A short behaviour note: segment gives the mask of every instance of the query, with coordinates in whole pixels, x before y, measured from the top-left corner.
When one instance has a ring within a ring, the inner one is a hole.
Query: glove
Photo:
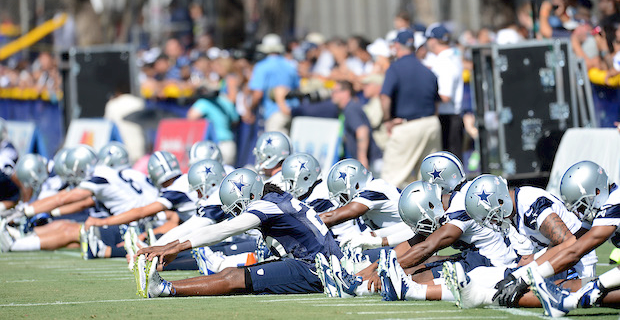
[[[493,297],[493,301],[498,301],[500,306],[511,307],[518,307],[518,301],[525,293],[529,291],[529,285],[522,279],[518,279],[516,278],[511,274],[496,284],[495,288],[498,290]]]
[[[360,247],[364,250],[382,247],[382,238],[380,237],[373,236],[369,233],[362,233],[355,236],[345,240],[345,242],[341,245],[343,246],[347,245],[351,248],[355,248]]]

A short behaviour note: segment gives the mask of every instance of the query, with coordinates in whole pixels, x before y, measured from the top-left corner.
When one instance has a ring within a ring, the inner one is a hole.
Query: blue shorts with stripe
[[[313,293],[323,293],[323,287],[316,271],[314,263],[310,263],[301,260],[286,258],[280,260],[270,261],[246,267],[245,268],[250,277],[252,286],[252,293],[259,294],[290,294]]]

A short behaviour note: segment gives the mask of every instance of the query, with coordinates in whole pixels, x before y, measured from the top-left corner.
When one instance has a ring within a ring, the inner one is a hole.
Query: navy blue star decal
[[[205,174],[209,175],[207,174],[211,174],[213,173],[212,168],[213,167],[209,167],[205,166],[205,172],[204,170]]]
[[[303,169],[309,170],[308,169],[306,166],[307,162],[301,162],[300,160],[300,168],[299,166],[300,171]]]
[[[267,145],[271,145],[273,141],[271,137],[269,137],[266,141]]]
[[[483,192],[477,193],[474,194],[479,197],[479,203],[481,202],[485,202],[490,205],[490,203],[488,199],[488,197],[495,193],[493,192],[486,193],[486,192],[483,188],[482,191]]]
[[[428,172],[429,175],[431,175],[431,183],[437,180],[444,180],[442,176],[441,175],[445,168],[442,170],[438,170],[434,164],[433,169],[433,171],[432,172]]]
[[[248,185],[243,182],[243,175],[241,175],[238,180],[239,181],[231,180],[231,182],[235,187],[238,191],[240,193],[244,192],[243,191],[243,188],[247,186]],[[234,190],[231,190],[231,193],[236,190],[232,189]]]
[[[339,177],[335,180],[343,179],[341,180],[345,181],[347,175],[346,172],[339,172]]]

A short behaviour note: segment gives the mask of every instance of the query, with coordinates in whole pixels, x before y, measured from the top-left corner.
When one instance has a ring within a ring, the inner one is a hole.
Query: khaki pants
[[[236,145],[235,141],[230,140],[232,141],[225,141],[219,142],[218,147],[219,147],[222,154],[223,160],[223,164],[234,166],[235,165],[236,153]]]
[[[278,111],[270,116],[265,122],[265,132],[277,131],[283,133],[288,136],[290,128],[291,122],[291,116],[283,114],[282,112]]]
[[[441,126],[437,116],[430,116],[409,121],[393,127],[391,135],[386,145],[383,158],[383,164],[381,178],[398,187],[403,187],[410,182],[420,179],[419,171],[421,160],[427,155],[441,150]],[[411,179],[412,173],[416,179]]]

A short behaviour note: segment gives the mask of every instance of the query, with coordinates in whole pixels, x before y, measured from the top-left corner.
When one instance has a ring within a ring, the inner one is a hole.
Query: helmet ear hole
[[[501,205],[505,204],[504,203],[503,199],[498,199],[498,203]]]
[[[356,183],[355,188],[355,189],[359,189],[360,188],[359,183]]]
[[[595,194],[598,196],[601,192],[599,188],[596,188],[595,190]]]
[[[430,209],[434,209],[434,205],[430,202],[429,203],[429,207]]]

